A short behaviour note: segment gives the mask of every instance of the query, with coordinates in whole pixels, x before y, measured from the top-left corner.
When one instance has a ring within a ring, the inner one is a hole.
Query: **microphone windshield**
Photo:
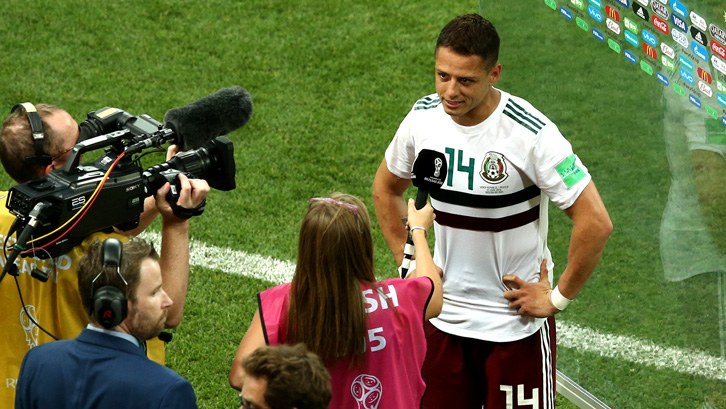
[[[185,151],[203,146],[207,142],[217,137],[225,135],[242,127],[250,120],[252,113],[252,100],[250,94],[243,88],[239,86],[223,88],[214,93],[181,107],[174,108],[166,112],[164,119],[165,125],[173,131],[176,136],[175,144],[179,145],[180,151]]]
[[[446,158],[443,153],[427,149],[422,149],[419,153],[414,162],[411,176],[413,185],[420,189],[429,190],[438,189],[443,185],[447,175],[448,169]]]

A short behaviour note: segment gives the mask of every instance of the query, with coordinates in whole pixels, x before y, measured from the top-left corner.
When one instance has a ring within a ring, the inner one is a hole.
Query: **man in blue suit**
[[[72,409],[91,408],[101,409],[114,408],[197,408],[195,394],[190,383],[172,370],[147,359],[145,352],[146,340],[157,337],[164,328],[171,299],[163,289],[159,258],[152,245],[140,239],[132,239],[123,245],[123,251],[118,253],[117,262],[109,262],[109,250],[99,241],[95,242],[80,262],[78,274],[79,288],[90,322],[77,338],[39,345],[28,352],[24,358],[17,384],[15,409],[44,408]]]

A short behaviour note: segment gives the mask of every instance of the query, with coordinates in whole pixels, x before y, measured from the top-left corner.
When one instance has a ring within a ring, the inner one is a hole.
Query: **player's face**
[[[499,93],[491,88],[498,81],[501,71],[501,65],[497,64],[490,70],[485,69],[482,58],[476,55],[463,56],[446,47],[439,47],[436,52],[435,70],[436,74],[436,90],[441,100],[445,112],[451,116],[454,121],[463,126],[473,126],[485,120],[496,107],[499,101]]]
[[[136,291],[136,298],[135,302],[129,302],[129,331],[138,338],[145,340],[158,336],[165,326],[168,309],[172,304],[172,301],[162,287],[162,278],[159,263],[151,258],[145,258],[141,264],[139,285]]]

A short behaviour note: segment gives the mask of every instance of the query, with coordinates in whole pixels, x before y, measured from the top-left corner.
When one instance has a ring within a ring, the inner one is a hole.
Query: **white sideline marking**
[[[265,280],[277,284],[291,282],[294,274],[295,264],[291,262],[277,260],[273,258],[247,253],[247,252],[212,246],[190,238],[190,264],[215,269],[229,273]],[[160,251],[161,245],[161,234],[153,231],[146,231],[140,236],[153,242],[156,249]]]
[[[606,334],[561,320],[557,322],[557,346],[571,348],[581,352],[585,351],[605,357],[614,358],[634,363],[722,381],[726,381],[726,359],[712,356],[702,352],[670,347],[663,347],[648,341],[626,336]],[[295,267],[294,263],[235,250],[211,246],[192,239],[190,243],[190,264],[220,270],[225,272],[264,280],[277,284],[291,282]],[[148,231],[141,236],[154,242],[157,249],[160,249],[160,233]]]
[[[619,335],[604,334],[592,329],[582,327],[578,325],[560,321],[556,321],[557,327],[557,345],[575,349],[580,352],[587,351],[605,357],[620,359],[641,365],[652,366],[661,369],[667,369],[690,375],[694,375],[717,380],[726,381],[726,359],[710,355],[702,352],[670,347],[660,346],[652,342],[631,337]]]

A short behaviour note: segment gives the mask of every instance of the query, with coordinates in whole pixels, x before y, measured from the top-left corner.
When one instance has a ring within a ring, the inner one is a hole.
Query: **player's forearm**
[[[611,220],[593,181],[590,181],[572,206],[564,211],[573,221],[573,225],[568,254],[567,266],[560,278],[557,285],[561,294],[568,299],[574,299],[583,287],[593,272],[600,260],[607,240],[613,229]]]
[[[403,195],[394,195],[390,193],[378,194],[374,191],[373,200],[379,225],[383,235],[396,261],[397,265],[400,265],[403,259],[403,252],[408,233],[405,226],[407,217],[407,212]]]
[[[573,228],[569,246],[567,266],[557,283],[561,294],[568,299],[573,299],[582,289],[592,274],[600,260],[608,238],[613,229],[609,218],[595,215],[584,223],[576,223]]]
[[[404,194],[411,182],[410,179],[403,179],[393,174],[388,168],[385,158],[381,163],[376,173],[372,188],[372,195],[378,221],[385,239],[395,258],[397,265],[400,265],[403,259],[403,254],[404,246],[408,236],[406,228],[406,221],[408,213],[408,208],[404,198]]]
[[[162,272],[163,287],[174,303],[169,309],[166,324],[167,328],[174,328],[181,322],[188,285],[189,271],[189,221],[176,219],[178,220],[165,220],[162,226],[162,242],[160,260],[160,265]]]

